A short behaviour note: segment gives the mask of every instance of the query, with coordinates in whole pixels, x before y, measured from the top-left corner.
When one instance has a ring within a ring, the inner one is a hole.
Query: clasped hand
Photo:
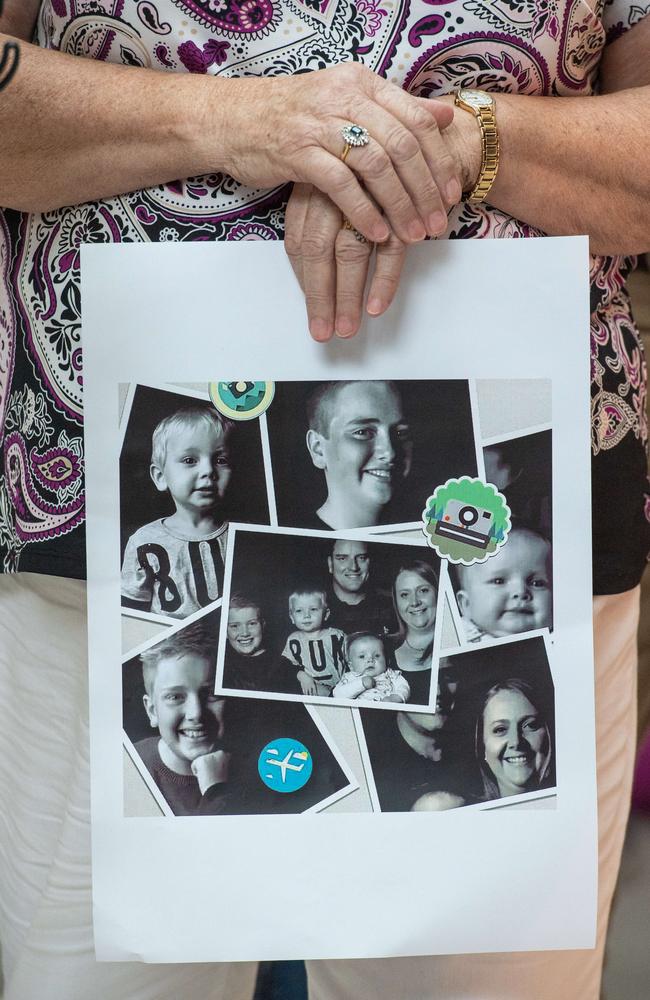
[[[358,330],[369,262],[376,243],[375,269],[369,295],[368,311],[377,316],[387,308],[395,294],[407,245],[445,232],[448,211],[463,196],[460,166],[441,130],[447,129],[454,117],[452,102],[416,98],[358,63],[346,63],[325,70],[270,79],[249,78],[227,81],[235,90],[229,101],[227,173],[252,187],[270,187],[293,180],[294,186],[286,217],[285,246],[306,296],[310,331],[315,340],[329,340],[333,332],[349,337]],[[369,132],[369,143],[351,148],[345,162],[340,158],[344,148],[343,127],[355,123]],[[345,220],[352,228],[341,229]]]

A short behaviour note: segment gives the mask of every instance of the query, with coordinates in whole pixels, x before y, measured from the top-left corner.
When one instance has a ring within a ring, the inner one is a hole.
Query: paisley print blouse
[[[43,0],[36,30],[36,44],[87,58],[181,73],[270,76],[321,69],[346,60],[360,61],[412,93],[430,97],[462,85],[497,92],[561,96],[590,95],[598,85],[598,64],[605,45],[650,12],[643,0],[536,0]],[[72,576],[84,576],[81,322],[79,280],[80,246],[84,242],[282,239],[287,189],[251,190],[222,174],[186,179],[107,200],[39,214],[0,213],[0,414],[4,427],[0,481],[0,562],[5,571],[24,570]],[[592,258],[592,423],[595,591],[610,594],[636,585],[649,547],[650,499],[646,500],[645,364],[625,289],[625,278],[635,262],[631,257]],[[447,238],[522,237],[539,235],[530,227],[489,207],[458,206],[450,216]]]

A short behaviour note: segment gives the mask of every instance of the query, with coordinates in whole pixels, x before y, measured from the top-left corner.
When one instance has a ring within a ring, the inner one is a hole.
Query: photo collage
[[[555,791],[554,685],[552,675],[552,452],[550,382],[542,379],[203,383],[190,385],[129,384],[120,386],[120,494],[124,811],[127,816],[271,815],[285,813],[442,811],[459,807],[485,809],[534,801],[538,809],[553,806]],[[508,504],[511,527],[506,541],[487,559],[466,565],[440,557],[423,532],[423,512],[435,488],[462,476],[492,484]]]

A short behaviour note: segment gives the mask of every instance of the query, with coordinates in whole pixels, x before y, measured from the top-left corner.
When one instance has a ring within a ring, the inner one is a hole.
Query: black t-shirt
[[[419,755],[404,739],[397,726],[397,713],[362,708],[360,713],[381,810],[385,812],[395,812],[410,811],[415,802],[427,792],[446,791],[466,799],[468,784],[467,775],[463,775],[453,759],[453,754],[442,749],[440,761],[434,761]]]
[[[363,631],[373,632],[379,636],[384,636],[396,630],[396,621],[392,601],[387,597],[371,589],[359,604],[348,604],[337,597],[332,591],[329,595],[328,600],[330,612],[328,624],[343,631],[348,635],[354,632]]]
[[[249,691],[284,693],[300,693],[295,680],[295,674],[281,664],[277,655],[266,650],[254,656],[242,656],[228,644],[225,651],[223,680],[224,687]]]

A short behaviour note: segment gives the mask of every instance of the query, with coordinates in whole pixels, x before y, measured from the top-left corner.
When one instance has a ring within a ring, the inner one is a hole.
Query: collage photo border
[[[550,629],[536,629],[501,638],[489,637],[477,643],[466,639],[447,560],[439,557],[426,542],[421,521],[410,521],[363,528],[327,531],[279,525],[267,417],[263,412],[255,421],[259,426],[270,524],[229,521],[222,594],[217,600],[182,619],[122,606],[121,617],[164,628],[123,652],[122,665],[213,612],[228,607],[231,591],[236,538],[241,532],[328,540],[354,540],[377,544],[409,547],[435,557],[439,564],[439,584],[436,603],[430,696],[428,704],[389,702],[363,702],[362,710],[376,708],[394,712],[431,713],[435,698],[440,660],[499,646],[542,638],[554,691],[555,682],[552,652],[553,641]],[[345,776],[348,784],[303,812],[320,813],[361,788],[343,752],[329,730],[321,712],[322,708],[349,708],[365,777],[372,812],[382,812],[360,712],[360,703],[355,700],[265,691],[247,691],[222,686],[225,656],[227,616],[221,616],[218,642],[214,693],[229,698],[243,698],[303,704]],[[476,380],[467,379],[474,450],[478,478],[485,480],[484,449],[546,432],[553,434],[552,421],[486,437],[482,435]],[[139,381],[120,385],[120,456],[123,451],[134,400],[139,387],[210,404],[210,394],[192,385]],[[121,743],[156,804],[165,816],[175,816],[127,733],[123,728]],[[556,797],[555,786],[488,801],[464,804],[463,811],[489,810]],[[447,645],[442,638],[450,622],[456,637],[456,645]],[[427,383],[449,380],[423,379]]]

